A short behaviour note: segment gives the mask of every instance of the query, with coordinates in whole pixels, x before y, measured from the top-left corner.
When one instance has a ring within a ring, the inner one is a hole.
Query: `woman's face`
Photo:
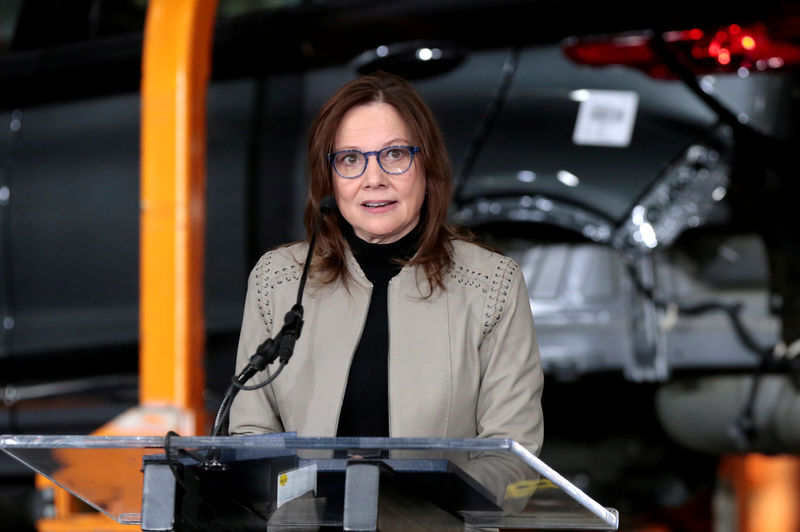
[[[335,198],[340,212],[347,222],[351,224],[357,236],[370,243],[391,243],[408,234],[418,223],[425,195],[426,179],[416,157],[406,173],[394,175],[384,172],[374,156],[369,156],[365,172],[359,177],[350,179],[342,178],[331,168]],[[377,151],[388,146],[413,145],[408,128],[393,106],[385,103],[371,103],[354,107],[345,114],[339,126],[334,142],[334,152],[351,149],[366,152]]]

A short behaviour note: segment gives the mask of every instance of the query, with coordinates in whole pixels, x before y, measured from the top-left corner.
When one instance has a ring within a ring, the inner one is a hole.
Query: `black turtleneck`
[[[342,230],[359,265],[373,287],[365,324],[351,364],[344,398],[338,424],[337,436],[389,437],[388,406],[388,361],[389,339],[388,312],[388,283],[402,268],[400,261],[409,260],[417,250],[420,231],[416,228],[399,240],[388,244],[371,244],[357,237],[350,225],[342,221]]]

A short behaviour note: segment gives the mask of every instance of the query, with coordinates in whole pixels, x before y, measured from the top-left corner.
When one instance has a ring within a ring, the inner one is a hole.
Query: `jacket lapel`
[[[354,351],[359,339],[366,315],[370,292],[370,288],[354,282],[349,285],[350,294],[340,286],[335,289],[324,287],[307,294],[305,321],[309,330],[300,335],[295,354],[286,369],[291,368],[290,378],[285,382],[284,401],[291,404],[289,410],[295,418],[287,425],[296,427],[306,435],[328,437],[336,435],[339,413]],[[330,304],[330,298],[337,298],[336,304]]]
[[[389,395],[390,437],[445,437],[448,429],[451,395],[451,367],[447,307],[447,294],[437,289],[428,299],[422,300],[416,282],[413,268],[404,268],[392,281],[389,287]]]

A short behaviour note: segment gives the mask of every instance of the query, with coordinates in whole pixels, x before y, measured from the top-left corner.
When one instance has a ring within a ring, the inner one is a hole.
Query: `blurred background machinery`
[[[120,416],[152,398],[201,413],[177,423],[187,431],[203,431],[202,410],[213,413],[231,374],[247,274],[264,249],[303,237],[305,133],[316,110],[338,86],[359,74],[382,68],[408,77],[433,108],[445,133],[458,184],[451,213],[455,221],[518,260],[526,276],[546,375],[544,459],[590,495],[620,510],[623,530],[796,530],[800,442],[800,236],[795,219],[800,9],[791,1],[720,7],[691,1],[641,5],[618,1],[494,1],[226,0],[184,3],[205,14],[169,31],[179,18],[153,21],[156,2],[87,0],[78,2],[7,0],[0,5],[0,254],[0,382],[4,391],[0,433],[86,433],[119,424]],[[206,205],[181,270],[173,240],[170,262],[144,253],[147,228],[139,218],[148,201],[181,203],[168,195],[172,180],[145,152],[176,154],[193,139],[205,139],[187,171],[205,182],[184,181]],[[0,528],[17,530],[43,518],[86,513],[79,503],[57,499],[17,464],[0,456]],[[194,77],[186,101],[197,103],[183,138],[146,136],[147,118],[162,119],[147,102],[179,89],[162,85],[181,63]],[[174,321],[156,313],[179,301],[158,288],[158,271],[178,271],[191,312],[184,314],[183,356],[169,346]],[[205,366],[188,376],[175,360],[189,360],[199,351]],[[147,345],[142,330],[162,323],[162,344]],[[191,62],[182,46],[214,45]],[[158,374],[183,375],[186,387],[158,381]],[[148,64],[147,40],[168,33],[159,43]],[[175,4],[164,16],[180,16],[186,6]]]

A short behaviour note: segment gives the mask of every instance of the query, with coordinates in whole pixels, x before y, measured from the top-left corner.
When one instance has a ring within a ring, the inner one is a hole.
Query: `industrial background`
[[[518,260],[526,276],[545,372],[545,443],[541,457],[590,496],[620,511],[622,531],[797,532],[800,528],[800,246],[797,167],[800,82],[800,6],[793,2],[730,3],[555,0],[386,0],[3,0],[0,4],[0,306],[0,434],[161,434],[170,429],[204,435],[232,372],[248,272],[264,250],[303,237],[306,133],[315,111],[343,82],[378,68],[406,76],[429,102],[443,129],[457,177],[451,217]],[[131,530],[91,510],[5,455],[0,458],[0,530]]]

